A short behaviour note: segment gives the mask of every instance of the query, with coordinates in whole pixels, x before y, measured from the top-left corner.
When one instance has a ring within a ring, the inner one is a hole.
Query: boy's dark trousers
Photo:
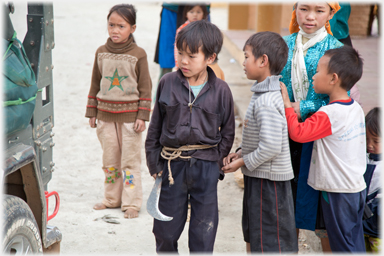
[[[187,217],[188,205],[188,196],[191,206],[191,213],[189,229],[189,246],[190,252],[213,252],[218,222],[218,214],[217,185],[220,173],[220,168],[217,162],[201,160],[192,158],[187,161],[172,161],[171,164],[172,175],[174,179],[174,184],[169,187],[167,162],[165,162],[162,175],[163,179],[159,203],[159,210],[164,214],[174,218],[170,221],[164,221],[154,220],[153,232],[156,239],[156,252],[178,252],[178,247],[177,242],[184,228]]]
[[[327,231],[332,252],[338,253],[342,252],[363,253],[366,251],[364,239],[363,224],[363,216],[366,194],[365,188],[363,191],[355,193],[338,193],[322,192],[321,201],[321,205],[324,219],[325,227]]]

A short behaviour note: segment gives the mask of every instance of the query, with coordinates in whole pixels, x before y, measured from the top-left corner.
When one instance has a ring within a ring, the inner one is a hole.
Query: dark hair
[[[348,91],[355,85],[357,81],[359,81],[362,75],[363,71],[363,61],[359,54],[355,49],[347,45],[342,46],[344,47],[333,49],[327,50],[323,55],[330,57],[328,65],[328,73],[336,73],[341,81],[340,87]]]
[[[116,5],[111,8],[107,17],[107,21],[108,20],[113,12],[115,12],[119,15],[128,23],[132,26],[136,24],[136,10],[134,6],[130,4],[119,4],[117,5]]]
[[[256,59],[260,57],[264,54],[268,56],[269,64],[269,68],[272,75],[279,75],[285,66],[288,58],[288,47],[286,43],[282,37],[278,33],[267,31],[263,32],[259,32],[249,37],[244,46],[242,51],[245,51],[245,47],[248,45],[252,47],[252,54]]]
[[[188,12],[196,6],[198,6],[202,9],[203,13],[203,19],[207,19],[208,15],[208,10],[206,5],[200,4],[189,4],[185,5],[183,12],[183,17],[182,19],[183,23],[187,21],[187,17],[186,17]]]
[[[376,136],[381,137],[380,120],[381,122],[381,111],[379,107],[375,107],[369,111],[365,118],[366,128],[372,135]]]
[[[199,51],[200,46],[206,59],[216,53],[217,56],[220,51],[223,43],[223,36],[219,28],[215,25],[205,20],[201,20],[199,21],[195,21],[189,24],[182,29],[178,34],[176,40],[176,46],[178,50],[184,50],[188,47],[192,54],[200,52]]]

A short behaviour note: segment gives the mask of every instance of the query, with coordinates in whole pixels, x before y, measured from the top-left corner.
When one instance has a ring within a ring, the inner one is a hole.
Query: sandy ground
[[[60,210],[56,217],[50,221],[49,225],[57,226],[63,234],[61,245],[61,254],[79,255],[90,254],[124,254],[151,255],[155,254],[155,241],[152,231],[153,218],[146,212],[146,202],[154,181],[148,172],[145,162],[145,155],[142,147],[142,162],[143,206],[137,219],[124,219],[121,209],[111,209],[96,211],[92,208],[95,203],[101,202],[103,195],[104,175],[101,169],[101,150],[95,129],[91,129],[88,124],[88,119],[84,117],[90,83],[94,54],[98,46],[104,44],[107,38],[106,19],[109,9],[115,3],[61,1],[54,4],[55,48],[53,52],[54,78],[54,106],[55,110],[54,125],[55,138],[54,159],[56,169],[48,187],[49,191],[56,190],[60,196]],[[229,253],[234,254],[245,254],[245,244],[243,240],[241,228],[242,190],[235,182],[233,174],[229,174],[218,184],[219,210],[219,225],[213,254]],[[143,47],[147,52],[150,71],[155,91],[159,71],[159,67],[153,60],[159,25],[160,3],[137,3],[137,29],[134,35],[139,46]],[[234,82],[238,85],[250,83],[246,79],[240,66],[232,62],[229,54],[224,48],[220,56],[219,65],[223,68],[228,83]],[[25,15],[26,11],[25,4],[16,3],[16,12],[13,17],[21,17],[21,24],[14,24],[20,38],[23,39],[26,21]],[[212,8],[212,21],[222,29],[226,29],[227,11],[222,8]],[[188,254],[188,222],[179,241],[179,254]],[[300,253],[307,253],[313,250],[304,244],[306,238],[301,237]],[[108,214],[120,223],[111,224],[99,219]],[[234,148],[240,142],[241,128],[238,128]],[[50,202],[51,210],[54,203]],[[146,136],[144,131],[143,142]]]
[[[137,219],[124,219],[120,209],[111,209],[96,211],[92,209],[94,204],[101,201],[103,196],[104,175],[101,169],[101,148],[94,129],[89,128],[88,119],[84,117],[91,76],[94,54],[98,46],[104,44],[107,38],[106,17],[113,2],[104,3],[100,2],[94,3],[54,2],[55,47],[53,51],[55,112],[54,123],[55,138],[54,159],[56,169],[48,187],[49,191],[54,190],[58,192],[61,200],[59,214],[48,223],[58,227],[64,235],[61,245],[61,254],[127,254],[155,254],[155,241],[152,232],[153,218],[146,212],[146,202],[154,181],[148,172],[145,162],[144,150],[142,148],[142,162],[143,206]],[[219,199],[220,217],[215,252],[245,252],[245,247],[241,231],[241,211],[242,191],[233,180],[233,176],[227,175],[224,181],[219,183]],[[137,29],[134,35],[138,44],[146,50],[152,79],[155,90],[159,67],[153,60],[158,31],[161,5],[157,3],[137,4]],[[179,250],[182,255],[188,253],[188,224],[179,242]],[[108,214],[121,224],[111,224],[98,219]],[[23,16],[25,8],[16,3],[16,14]],[[19,38],[23,39],[22,29],[18,29]],[[144,131],[143,142],[146,136]]]

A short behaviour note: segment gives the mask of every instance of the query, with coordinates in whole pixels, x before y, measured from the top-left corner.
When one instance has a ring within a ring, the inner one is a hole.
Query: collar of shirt
[[[268,76],[265,80],[259,83],[257,81],[252,85],[251,90],[253,92],[258,92],[256,93],[264,92],[275,91],[279,91],[281,90],[280,86],[280,82],[279,80],[281,77],[281,75],[275,76],[277,75],[271,75],[273,76]]]

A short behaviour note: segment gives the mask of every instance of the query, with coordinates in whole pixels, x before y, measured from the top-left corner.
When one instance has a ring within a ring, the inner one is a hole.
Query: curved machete
[[[154,185],[147,201],[147,210],[150,215],[154,218],[161,221],[169,221],[173,219],[173,217],[170,217],[165,215],[161,213],[158,207],[159,200],[160,196],[162,181],[162,177],[158,175],[157,176]]]

